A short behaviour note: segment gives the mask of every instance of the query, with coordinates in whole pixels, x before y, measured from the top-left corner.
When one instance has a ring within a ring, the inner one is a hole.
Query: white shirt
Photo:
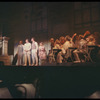
[[[79,42],[79,48],[81,49],[85,49],[86,47],[86,45],[87,41],[83,39],[82,38]]]
[[[36,47],[36,50],[38,50],[38,44],[35,40],[34,42]]]
[[[69,48],[67,47],[72,47],[72,44],[68,41],[67,41],[63,44],[63,48],[65,51]]]
[[[53,48],[54,49],[61,49],[59,45],[60,44],[56,44]]]
[[[25,43],[23,47],[24,51],[25,54],[27,50],[28,53],[30,53],[31,47],[31,43],[27,42],[29,43]]]

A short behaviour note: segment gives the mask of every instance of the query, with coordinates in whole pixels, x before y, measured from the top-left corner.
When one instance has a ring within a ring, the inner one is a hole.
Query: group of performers
[[[23,45],[22,41],[19,41],[19,43],[17,52],[18,58],[17,56],[18,60],[17,58],[18,62],[18,65],[22,65],[27,66],[29,62],[29,66],[34,66],[43,65],[45,63],[47,55],[46,52],[43,42],[40,42],[39,47],[38,44],[32,36],[31,41],[33,43],[30,43],[28,39],[25,40],[25,44]]]
[[[25,44],[23,45],[22,41],[19,41],[18,50],[17,49],[18,61],[18,65],[22,65],[26,66],[27,64],[27,60],[30,66],[35,66],[42,65],[46,63],[46,61],[49,61],[49,63],[56,62],[57,64],[70,61],[77,63],[89,61],[93,62],[91,61],[93,61],[91,57],[91,50],[94,49],[96,48],[94,47],[99,47],[95,49],[98,50],[99,50],[98,48],[100,47],[99,43],[98,40],[99,42],[99,37],[97,33],[98,32],[93,32],[95,33],[91,34],[90,31],[87,31],[82,35],[81,33],[80,35],[76,33],[74,33],[72,37],[68,35],[67,34],[64,38],[64,36],[62,36],[58,39],[54,40],[54,38],[52,38],[50,39],[51,45],[51,50],[50,48],[48,56],[44,45],[43,46],[43,42],[40,42],[39,47],[38,44],[33,37],[32,39],[31,37],[31,42],[33,43],[30,43],[28,39],[25,40]],[[96,55],[98,51],[96,51],[94,55],[96,58]],[[89,48],[90,47],[92,48]]]
[[[51,49],[49,55],[49,62],[56,61],[58,63],[63,63],[63,61],[69,62],[68,61],[70,57],[71,61],[77,62],[77,63],[81,62],[92,61],[90,51],[89,46],[92,47],[98,46],[97,47],[99,48],[100,46],[98,41],[99,39],[97,33],[98,32],[94,32],[92,35],[90,32],[91,31],[87,31],[82,35],[83,34],[79,35],[76,33],[75,32],[71,38],[69,35],[68,35],[64,37],[65,36],[61,36],[58,40],[57,38],[54,42],[54,38],[52,38],[50,39],[51,45]],[[96,57],[96,54],[95,55]]]

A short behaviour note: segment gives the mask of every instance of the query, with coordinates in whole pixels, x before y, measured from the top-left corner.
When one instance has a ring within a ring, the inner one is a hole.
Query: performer
[[[94,34],[90,34],[86,39],[87,41],[87,45],[96,45],[96,40]]]
[[[86,38],[87,42],[87,50],[89,55],[92,62],[94,61],[95,62],[99,62],[100,61],[100,57],[99,46],[99,41],[100,41],[99,37],[99,33],[97,32],[93,32],[95,33],[91,34]]]
[[[27,64],[27,57],[28,59],[29,65],[31,65],[30,53],[31,49],[31,44],[28,40],[27,38],[25,41],[26,42],[23,47],[25,48],[23,48],[24,50],[24,56],[25,62],[24,66],[28,65]]]
[[[85,31],[84,35],[79,35],[84,39],[88,36],[90,35],[90,31],[88,30],[86,31]]]
[[[55,38],[51,38],[50,40],[51,44],[51,52],[53,48],[54,46],[54,42],[55,44],[54,39]]]
[[[65,42],[65,37],[63,36],[62,35],[59,39],[61,45],[63,45]]]
[[[52,53],[54,54],[54,58],[57,63],[62,63],[62,58],[63,60],[62,55],[62,51],[58,52],[57,50],[55,53],[56,54]],[[55,41],[53,50],[55,49],[59,49],[58,50],[61,49],[60,42],[57,38]]]
[[[3,38],[1,34],[0,35],[0,56],[2,54],[2,50],[3,42]]]
[[[70,38],[70,42],[72,46],[73,48],[75,44],[74,45],[74,40],[77,35],[77,33],[74,33],[72,37]]]
[[[60,52],[56,54],[57,56],[56,55],[56,60],[57,64],[59,64],[63,62],[63,56],[65,53],[65,49],[64,51],[63,45],[65,42],[65,37],[61,36],[58,41],[58,39],[56,39],[55,43],[55,47],[54,48],[62,50]]]
[[[50,43],[51,49],[49,51],[49,56],[48,54],[49,58],[49,63],[51,63],[55,61],[53,53],[53,49],[54,45],[55,41],[54,43],[54,38],[50,38],[50,41],[51,45]]]
[[[19,41],[18,50],[17,52],[18,56],[18,65],[23,65],[23,46],[22,41]]]
[[[39,50],[39,65],[43,65],[47,62],[46,61],[47,56],[45,48],[42,41],[41,43],[40,41]]]
[[[78,36],[77,37],[75,44],[76,42],[75,47],[76,45],[77,49],[73,51],[74,57],[75,55],[75,59],[76,61],[74,62],[82,62],[80,61],[84,62],[84,59],[82,57],[84,53],[85,55],[86,49],[86,47],[87,41],[83,39],[84,38],[80,35]],[[83,54],[82,55],[80,60],[79,54]]]
[[[74,47],[78,48],[79,44],[79,35],[77,34],[75,38],[74,45]]]
[[[86,38],[87,42],[87,45],[96,45],[95,40],[96,39],[92,36],[88,36],[90,37]]]
[[[69,56],[70,58],[70,54],[71,50],[70,52],[69,47],[73,47],[73,40],[68,34],[65,38],[66,41],[65,42],[63,45],[63,49],[65,50],[65,53],[62,53],[66,56],[64,56],[68,61]]]
[[[32,57],[32,66],[35,66],[33,65],[38,66],[38,57],[37,53],[38,49],[38,44],[35,40],[34,38],[35,37],[31,38],[32,44],[32,51],[31,49]],[[35,63],[36,60],[36,65]]]
[[[72,37],[72,39],[68,34],[65,38],[65,43],[63,45],[64,50],[65,48],[65,52],[68,48],[69,47],[73,47],[74,45],[73,39],[76,35],[76,32]]]
[[[53,49],[60,49],[60,42],[57,38],[54,43],[54,45]]]

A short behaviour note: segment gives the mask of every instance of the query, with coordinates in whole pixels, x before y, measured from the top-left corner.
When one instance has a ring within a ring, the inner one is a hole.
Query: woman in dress
[[[39,49],[39,65],[44,65],[46,62],[47,55],[46,52],[43,42],[40,42]]]

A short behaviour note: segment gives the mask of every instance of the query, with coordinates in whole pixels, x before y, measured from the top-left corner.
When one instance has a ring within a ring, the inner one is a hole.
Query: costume
[[[25,63],[25,67],[27,64],[27,59],[28,57],[29,65],[31,65],[30,53],[31,47],[31,43],[27,42],[29,43],[25,43],[23,47],[24,47],[23,50],[24,48],[24,53]]]
[[[64,56],[67,60],[70,56],[70,54],[71,50],[70,52],[69,47],[73,47],[73,42],[67,41],[63,44],[63,48],[65,51]]]
[[[18,53],[17,51],[18,57],[18,65],[22,65],[23,63],[23,44],[19,44],[21,45],[18,45]]]
[[[44,46],[39,46],[39,65],[43,65],[46,61],[46,51]]]
[[[72,47],[72,43],[71,45],[70,41],[66,41],[63,45],[64,50],[66,51],[68,48],[68,47]]]
[[[62,63],[63,58],[62,57],[62,51],[58,52],[55,53],[55,55],[53,52],[55,60],[57,63]],[[61,49],[60,45],[58,44],[56,44],[53,49]]]
[[[34,65],[36,60],[36,64],[37,66],[38,64],[38,58],[37,54],[38,48],[38,43],[35,41],[32,42],[32,47],[31,51],[32,55],[32,60],[33,64],[31,65]]]
[[[77,49],[73,51],[73,53],[75,57],[76,62],[81,62],[79,55],[79,52],[81,54],[85,54],[86,52],[86,47],[87,41],[83,39],[80,40],[75,42],[78,43],[74,45],[78,48]]]
[[[93,36],[95,35],[91,35],[86,38],[87,42],[87,45],[93,45],[97,44],[96,41],[95,37]]]

